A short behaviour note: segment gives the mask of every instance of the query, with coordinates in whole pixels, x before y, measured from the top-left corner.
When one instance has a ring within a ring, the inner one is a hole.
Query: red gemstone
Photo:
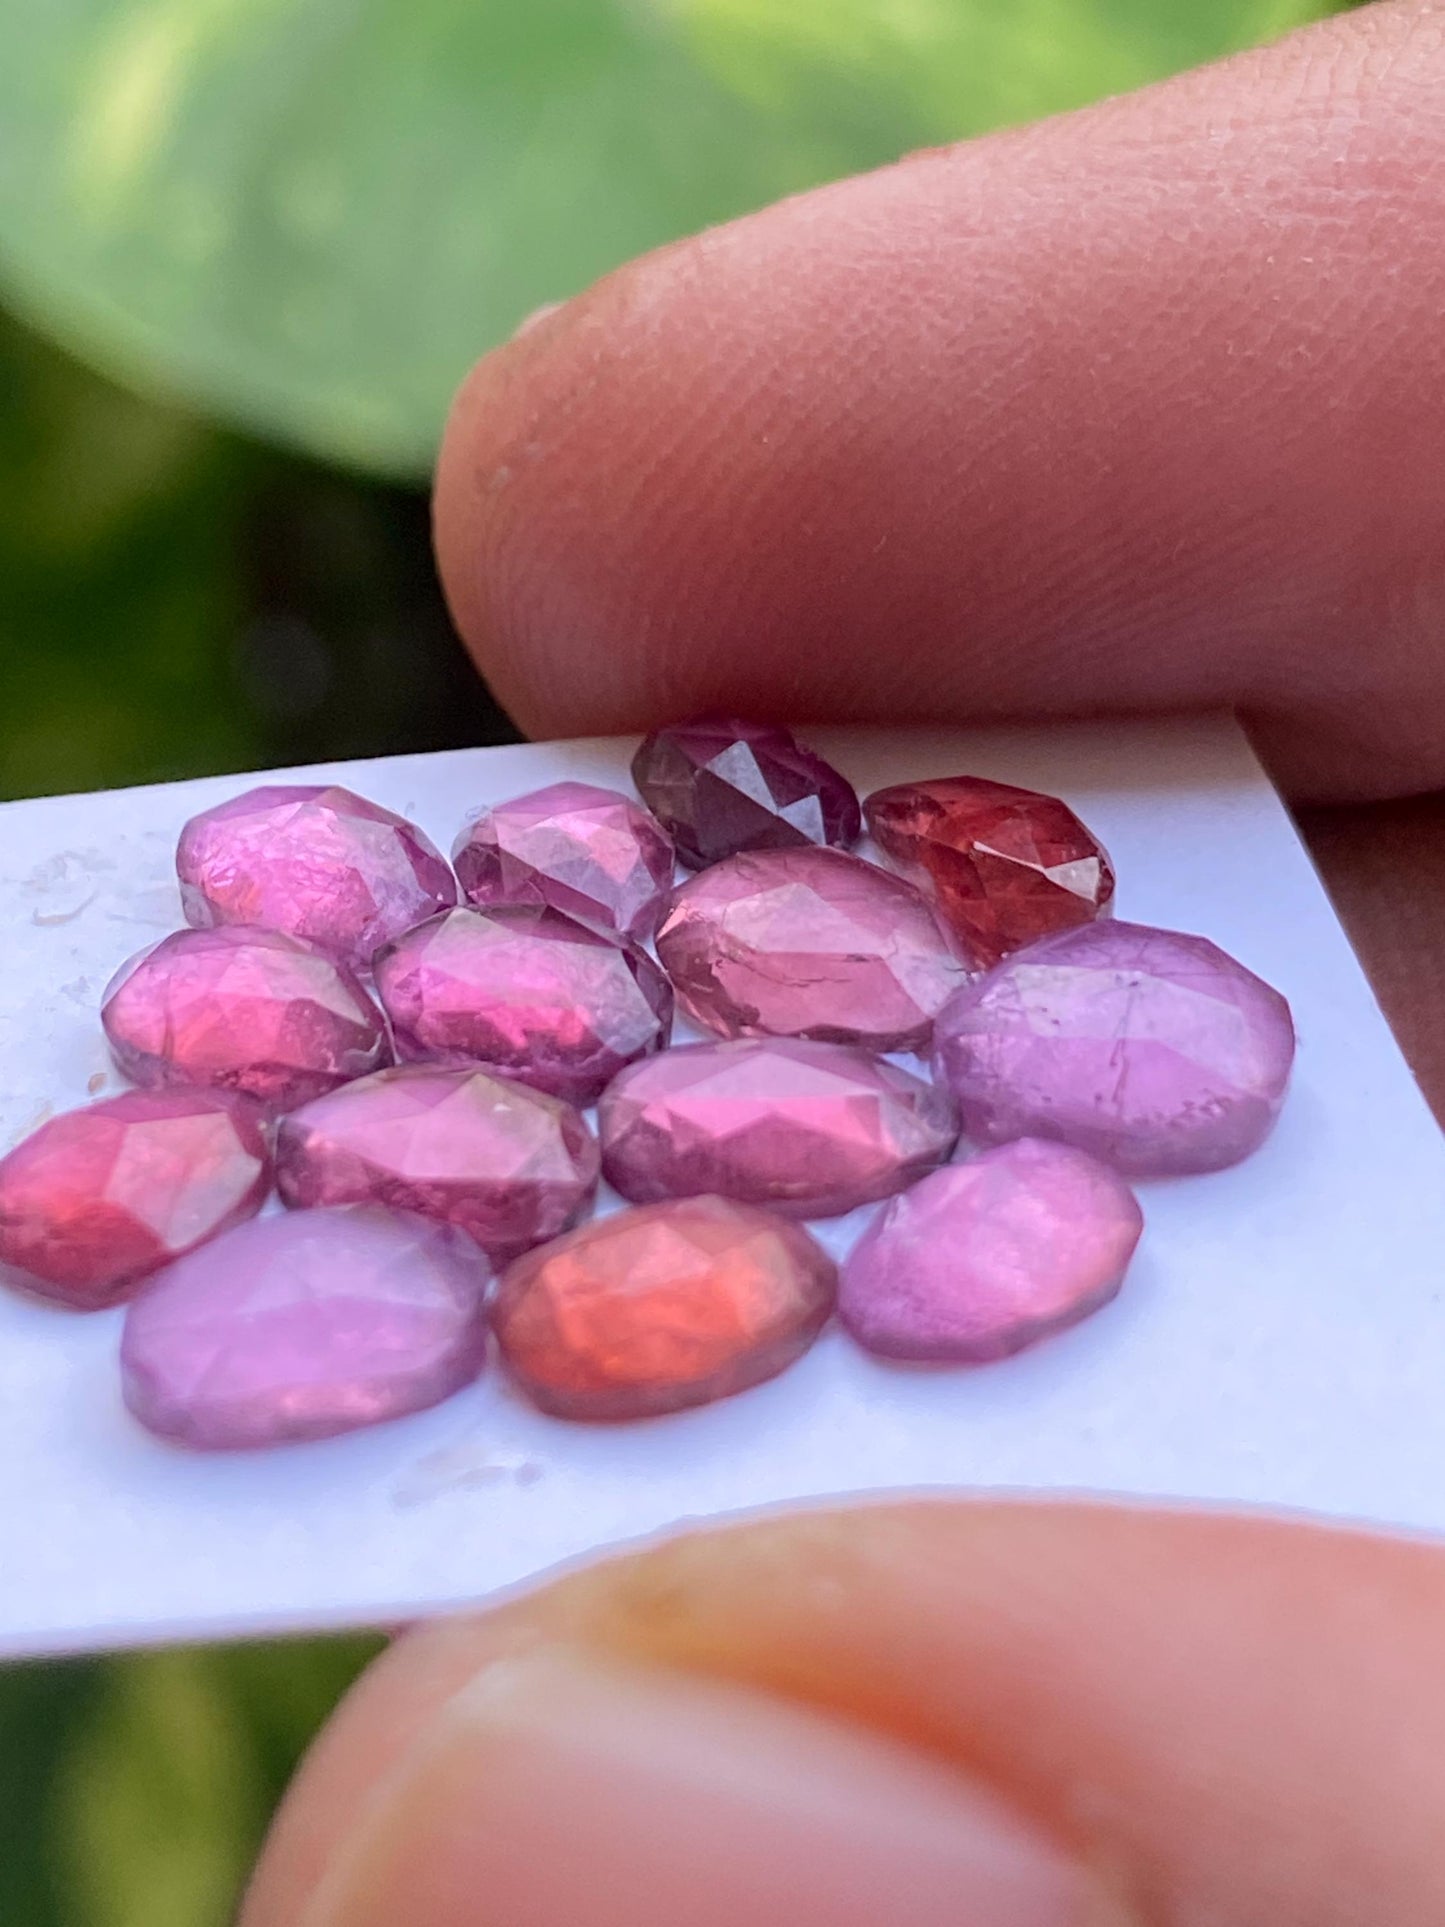
[[[874,793],[864,804],[869,828],[880,848],[934,896],[941,914],[983,965],[991,965],[1015,949],[1063,929],[1087,923],[1105,911],[1114,894],[1115,874],[1105,849],[1069,807],[1056,797],[971,776],[897,785]]]

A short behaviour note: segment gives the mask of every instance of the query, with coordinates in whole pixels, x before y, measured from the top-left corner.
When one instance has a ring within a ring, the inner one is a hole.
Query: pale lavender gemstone
[[[671,842],[648,811],[618,792],[578,782],[560,782],[480,812],[458,838],[453,854],[456,871],[467,898],[478,907],[506,904],[547,905],[581,921],[642,942],[653,936],[674,877],[674,854]]]
[[[194,1447],[228,1450],[325,1437],[430,1407],[473,1380],[486,1362],[489,1266],[474,1242],[449,1226],[369,1205],[291,1213],[251,1221],[168,1267],[127,1310],[121,1345],[123,1392],[128,1409],[151,1431]]]
[[[865,1348],[887,1357],[926,1362],[983,1362],[1007,1356],[1097,1310],[1117,1293],[1142,1231],[1143,1216],[1129,1188],[1111,1169],[1072,1147],[1026,1137],[932,1174],[882,1208],[841,1269],[839,1309],[842,1322]]]
[[[623,1196],[638,1203],[711,1193],[806,1218],[836,1215],[889,1195],[933,1169],[952,1150],[958,1126],[947,1094],[907,1071],[847,1046],[792,1039],[767,1039],[683,1046],[629,1067],[604,1092],[599,1112],[606,1176]]]
[[[1285,1096],[1296,1043],[1288,1004],[1279,993],[1204,938],[1122,922],[1102,921],[1058,934],[1014,953],[986,976],[956,993],[940,1014],[934,1035],[938,1074],[958,1098],[964,1135],[985,1144],[1031,1135],[1069,1142],[1138,1177],[1218,1170],[1255,1151],[1272,1128]]]
[[[277,929],[314,944],[346,964],[365,969],[378,945],[458,900],[457,884],[443,856],[418,828],[400,816],[339,786],[268,785],[256,788],[191,818],[180,834],[176,862],[185,917],[193,927],[244,924]]]

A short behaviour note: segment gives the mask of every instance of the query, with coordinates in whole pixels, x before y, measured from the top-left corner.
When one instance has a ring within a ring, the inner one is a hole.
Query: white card
[[[0,1289],[0,1654],[17,1654],[397,1621],[470,1603],[588,1553],[712,1515],[830,1495],[944,1486],[1108,1492],[1271,1504],[1423,1528],[1445,1527],[1445,1148],[1286,816],[1232,723],[1212,721],[981,732],[808,732],[862,791],[915,777],[971,772],[1062,794],[1101,836],[1117,863],[1121,916],[1208,935],[1290,997],[1301,1040],[1295,1082],[1276,1133],[1258,1155],[1230,1172],[1140,1186],[1146,1237],[1119,1299],[1079,1327],[1003,1364],[934,1372],[869,1359],[835,1329],[781,1379],[700,1411],[616,1427],[573,1425],[532,1411],[493,1365],[478,1384],[431,1411],[334,1440],[236,1455],[200,1455],[152,1439],[122,1409],[116,1364],[121,1312],[78,1316]],[[106,795],[16,803],[0,811],[0,1150],[96,1090],[117,1090],[96,1016],[102,986],[122,959],[180,922],[171,855],[184,819],[255,780],[231,777]],[[287,774],[343,782],[417,820],[445,849],[468,811],[566,776],[626,787],[631,740],[445,752]],[[858,1215],[821,1230],[836,1251],[858,1230]]]

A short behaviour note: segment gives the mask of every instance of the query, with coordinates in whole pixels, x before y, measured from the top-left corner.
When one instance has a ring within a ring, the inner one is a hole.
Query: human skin
[[[1445,778],[1445,10],[1418,4],[1369,7],[1260,52],[1074,116],[931,155],[799,199],[624,269],[481,363],[458,400],[437,479],[438,555],[460,628],[500,696],[537,735],[628,729],[711,705],[787,719],[929,720],[1238,707],[1307,820],[1325,870],[1432,1097],[1445,1096],[1438,995],[1445,928],[1445,813],[1428,792]],[[276,1823],[242,1927],[652,1927],[935,1927],[1436,1927],[1445,1917],[1445,1550],[1297,1522],[1081,1504],[998,1504],[960,1496],[703,1531],[552,1584],[490,1615],[413,1630],[362,1680],[321,1739]]]

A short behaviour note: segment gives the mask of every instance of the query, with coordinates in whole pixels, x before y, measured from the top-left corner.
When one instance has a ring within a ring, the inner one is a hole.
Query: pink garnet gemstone
[[[480,812],[459,837],[452,856],[466,897],[479,908],[505,903],[549,906],[578,920],[640,942],[653,936],[674,877],[674,851],[656,821],[636,803],[616,792],[577,782],[562,782]]]
[[[243,1100],[193,1090],[130,1092],[50,1120],[0,1162],[0,1266],[13,1267],[27,1288],[80,1310],[115,1304],[160,1267],[258,1211],[269,1189],[271,1160],[258,1112]]]
[[[570,1227],[595,1194],[600,1160],[596,1140],[580,1114],[562,1100],[475,1069],[410,1066],[382,1071],[314,1101],[283,1120],[277,1138],[277,1177],[281,1196],[292,1207],[373,1201],[449,1222],[465,1232],[495,1260],[506,1260]]]
[[[967,974],[927,903],[911,884],[843,851],[806,848],[744,854],[720,863],[680,887],[658,934],[657,950],[686,1012],[705,1027],[727,1036],[774,1034],[856,1044],[879,1051],[925,1048],[936,1013]]]
[[[670,1032],[673,998],[666,980],[647,954],[544,908],[501,907],[487,912],[463,908],[437,916],[378,953],[375,980],[403,1059],[482,1065],[580,1105],[591,1103],[623,1065],[664,1045]]]
[[[104,992],[100,1015],[116,1061],[125,1074],[145,1086],[203,1085],[244,1093],[274,1110],[285,1110],[379,1067],[391,1057],[381,1015],[351,972],[313,948],[276,931],[241,926],[175,932],[125,964]]]
[[[170,1266],[128,1309],[120,1348],[125,1404],[147,1429],[196,1448],[230,1449],[325,1437],[429,1407],[477,1377],[486,1359],[489,1266],[476,1245],[449,1226],[369,1205],[266,1217],[243,1226]]]
[[[708,719],[661,729],[646,737],[633,759],[632,772],[640,794],[675,843],[683,862],[701,868],[741,851],[852,844],[861,832],[861,815],[857,795],[844,776],[797,742],[787,729],[732,720]]]
[[[377,945],[458,900],[456,882],[442,855],[419,829],[400,816],[337,786],[262,786],[198,815],[185,824],[178,843],[177,869],[186,920],[194,926],[245,924],[276,929],[313,943],[353,968],[367,968]]]
[[[1073,1144],[1139,1177],[1208,1171],[1234,1164],[1258,1147],[1270,1130],[1283,1102],[1295,1049],[1290,1009],[1281,995],[1204,938],[1120,922],[1102,921],[1056,935],[1018,952],[952,998],[935,1029],[938,1072],[959,1100],[964,1135],[986,1144],[1033,1135]]]
[[[1142,1231],[1142,1214],[1130,1190],[1112,1170],[1072,1147],[1023,1138],[968,1162],[939,1170],[884,1207],[842,1266],[839,1305],[842,1322],[867,1349],[888,1357],[931,1362],[983,1362],[1007,1356],[1095,1311],[1116,1294]]]
[[[1092,920],[1106,908],[1114,895],[1115,877],[1107,852],[1062,800],[1026,789],[968,776],[900,785],[873,793],[864,804],[869,827],[877,844],[933,896],[943,917],[977,961],[987,967],[1012,951],[1053,932]]]
[[[501,1350],[514,1377],[543,1410],[571,1419],[624,1420],[665,1413],[722,1398],[775,1376],[808,1349],[831,1313],[837,1288],[834,1263],[799,1225],[737,1203],[707,1196],[656,1204],[605,1218],[519,1259],[503,1274],[493,1318]]]
[[[711,1193],[805,1217],[833,1216],[888,1196],[934,1168],[951,1151],[958,1132],[953,1106],[946,1093],[902,1069],[846,1046],[793,1039],[765,1039],[684,1046],[631,1066],[616,1079],[601,1099],[600,1122],[607,1178],[623,1196],[637,1202]]]

